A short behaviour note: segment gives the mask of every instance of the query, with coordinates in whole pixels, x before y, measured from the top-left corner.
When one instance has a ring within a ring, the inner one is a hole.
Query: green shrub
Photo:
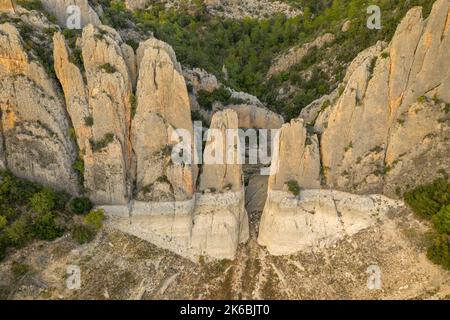
[[[196,110],[192,110],[194,111],[191,111],[191,115],[192,121],[201,121],[203,126],[204,125],[206,124],[206,121],[200,111]]]
[[[447,269],[450,269],[450,252],[449,235],[445,234],[438,234],[434,236],[433,243],[427,250],[427,257],[433,262],[442,266]]]
[[[137,110],[137,100],[136,96],[132,93],[130,95],[131,114],[131,116],[133,119],[135,115]]]
[[[76,159],[73,165],[74,170],[75,170],[81,174],[85,173],[84,172],[84,162],[80,157]]]
[[[446,103],[444,109],[444,111],[446,114],[450,112],[450,103]]]
[[[31,224],[31,218],[27,215],[23,215],[12,223],[12,224],[5,228],[4,233],[8,240],[9,244],[15,247],[20,248],[24,246],[32,239]]]
[[[84,214],[90,211],[93,207],[93,205],[89,198],[85,197],[78,197],[73,199],[72,199],[69,205],[70,211],[75,214]]]
[[[99,230],[102,226],[103,222],[105,219],[105,213],[103,209],[99,209],[97,210],[93,210],[91,211],[85,216],[83,220],[86,225],[93,228],[95,230]]]
[[[109,63],[106,63],[101,65],[100,64],[99,69],[105,71],[107,73],[111,74],[116,72],[117,71],[115,67]]]
[[[31,11],[32,10],[41,11],[43,10],[43,6],[40,0],[16,0],[16,4],[17,4],[26,9]]]
[[[43,190],[33,195],[30,200],[30,205],[32,209],[33,210],[37,213],[42,214],[50,211],[54,209],[56,205],[56,195],[52,190],[48,188],[44,188]]]
[[[11,221],[15,219],[19,214],[19,211],[12,207],[8,205],[1,207],[0,211],[3,216],[9,221]]]
[[[75,141],[76,139],[76,133],[74,128],[69,128],[68,130],[68,134],[71,139]]]
[[[374,57],[374,59],[373,57],[369,66],[369,71],[370,77],[372,77],[375,67],[376,67],[377,57]]]
[[[417,101],[422,104],[426,102],[427,100],[426,96],[421,96],[419,97],[418,97]]]
[[[198,102],[202,108],[208,110],[212,110],[212,106],[214,102],[219,101],[217,102],[221,102],[226,105],[227,104],[231,103],[231,94],[226,88],[222,87],[221,87],[211,92],[210,92],[203,90],[199,90],[197,94],[197,98]]]
[[[1,181],[0,184],[0,203],[5,203],[17,205],[23,205],[27,204],[34,193],[38,192],[41,188],[36,184],[25,180],[19,179],[15,177],[9,172],[2,171],[4,172],[0,172]]]
[[[418,216],[430,218],[431,217],[439,212],[443,206],[450,204],[450,183],[445,179],[441,178],[428,185],[420,186],[413,190],[406,193],[404,197],[406,202],[410,207]]]
[[[0,231],[4,229],[6,226],[8,222],[7,218],[5,216],[1,215],[0,216]]]
[[[434,226],[437,231],[441,233],[450,234],[450,204],[446,206],[445,206],[435,215],[432,218]]]
[[[298,196],[300,193],[300,187],[297,181],[293,180],[291,180],[287,182],[288,189],[293,195]]]
[[[83,224],[76,224],[72,229],[72,236],[75,241],[80,244],[84,244],[90,242],[95,238],[96,234],[96,230],[93,228],[89,226],[87,226]]]
[[[50,212],[43,214],[39,215],[36,217],[32,227],[32,231],[33,235],[39,239],[44,240],[50,241],[54,240],[59,237],[63,235],[63,230],[56,225],[55,220],[55,215]]]
[[[9,247],[9,242],[7,236],[3,234],[4,235],[0,234],[0,260],[1,260],[5,257],[7,248]]]
[[[94,122],[94,120],[92,116],[87,116],[85,117],[84,118],[84,122],[86,126],[91,127],[93,126]]]

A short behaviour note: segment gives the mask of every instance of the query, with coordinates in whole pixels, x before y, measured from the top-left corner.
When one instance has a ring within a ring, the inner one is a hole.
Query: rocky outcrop
[[[178,62],[172,49],[166,44],[154,38],[140,44],[137,54],[137,59],[139,66],[139,75],[136,93],[137,106],[131,129],[131,138],[136,159],[136,187],[138,194],[138,198],[154,201],[181,201],[193,198],[196,170],[190,165],[190,161],[183,163],[173,163],[172,158],[172,147],[180,141],[173,141],[174,130],[184,130],[192,141],[188,145],[192,150],[193,146],[193,127],[191,119],[189,100],[186,85]]]
[[[101,24],[100,20],[97,14],[89,4],[89,0],[41,0],[44,7],[46,11],[52,14],[56,17],[58,24],[62,27],[68,27],[67,20],[71,15],[75,14],[75,11],[68,11],[69,6],[76,6],[79,8],[80,18],[80,27],[82,28],[88,24],[97,25]]]
[[[81,150],[81,156],[84,161],[84,174],[85,186],[90,196],[98,204],[124,204],[128,202],[131,196],[131,186],[132,174],[131,159],[132,155],[129,134],[129,129],[131,121],[131,104],[132,84],[120,44],[121,40],[119,35],[113,29],[102,26],[98,28],[90,25],[84,28],[81,40],[82,59],[87,82],[84,90],[81,86],[79,75],[73,79],[78,79],[79,91],[86,92],[87,104],[82,94],[75,98],[74,112],[81,112],[77,108],[76,103],[80,102],[85,113],[82,120],[71,114],[73,121],[82,130],[75,129],[78,139],[82,141]],[[72,81],[68,81],[67,87],[73,86]],[[72,89],[66,88],[65,92]],[[65,82],[61,80],[63,87]],[[69,68],[73,68],[69,63]]]
[[[241,19],[248,17],[259,19],[266,18],[275,14],[283,14],[288,17],[294,17],[302,14],[301,11],[281,1],[257,0],[206,0],[205,3],[209,12],[219,16],[234,19]]]
[[[267,74],[267,78],[271,78],[273,75],[289,70],[293,66],[301,62],[308,52],[314,48],[320,49],[329,43],[333,42],[335,38],[334,34],[328,33],[318,37],[314,41],[300,45],[302,46],[292,48],[287,52],[279,56],[273,61],[271,66]]]
[[[67,39],[58,31],[53,37],[54,78],[44,42],[43,29],[59,29],[44,18],[37,19],[36,12],[25,12],[12,22],[36,27],[37,36],[26,34],[23,39],[12,24],[0,24],[0,168],[9,169],[15,174],[77,195],[80,180],[73,167],[82,174],[85,192],[96,204],[106,208],[112,226],[193,259],[204,255],[216,258],[233,258],[239,244],[247,240],[249,233],[242,168],[245,154],[241,155],[237,128],[281,129],[273,154],[271,175],[268,180],[252,178],[249,185],[247,206],[252,213],[259,212],[265,200],[258,242],[274,254],[286,254],[314,246],[327,245],[370,226],[382,215],[400,204],[380,196],[353,195],[346,192],[365,194],[380,193],[391,196],[431,180],[450,167],[448,153],[450,149],[449,0],[437,0],[428,19],[423,20],[420,7],[412,9],[399,26],[390,45],[380,42],[363,52],[350,64],[343,82],[333,93],[315,101],[302,112],[301,117],[283,125],[282,118],[266,109],[256,97],[229,89],[231,98],[245,100],[242,104],[214,104],[199,180],[197,184],[197,167],[190,162],[195,147],[190,107],[198,90],[214,91],[220,85],[215,77],[199,70],[184,74],[173,50],[168,44],[153,38],[141,43],[136,53],[111,27],[89,24],[84,27],[81,37]],[[189,95],[185,77],[192,83]]]
[[[216,256],[228,256],[237,249],[239,243],[247,241],[249,234],[247,213],[245,209],[245,197],[242,176],[242,167],[239,157],[240,143],[237,137],[238,121],[237,113],[229,109],[214,114],[210,128],[207,134],[203,160],[204,164],[200,177],[194,222],[193,237],[194,244],[202,251],[209,252]]]
[[[208,92],[212,92],[220,87],[220,85],[216,77],[212,74],[205,71],[204,69],[195,68],[193,69],[184,69],[183,74],[186,79],[192,86],[196,93],[197,91],[203,90]]]
[[[0,3],[0,12],[13,12],[15,11],[15,7],[13,1],[14,0],[1,0]]]
[[[204,151],[203,160],[205,164],[200,177],[200,181],[199,190],[203,192],[239,191],[242,191],[242,181],[241,154],[239,154],[240,146],[239,138],[237,136],[239,128],[237,114],[233,111],[228,109],[214,114],[206,139],[206,145]]]
[[[225,164],[204,164],[198,192],[188,198],[188,194],[184,193],[181,199],[165,198],[160,196],[138,201],[132,201],[129,207],[106,207],[107,212],[112,216],[113,226],[194,260],[203,255],[215,258],[226,258],[233,259],[238,245],[248,239],[248,218],[244,206],[244,192],[242,184],[241,164]],[[205,149],[217,154],[219,149],[223,149],[226,137],[225,130],[237,128],[237,115],[231,110],[216,113],[212,122],[212,127],[224,134],[220,139],[218,135],[209,138]],[[170,191],[176,188],[182,189],[186,185],[179,183],[165,190]],[[172,186],[173,182],[168,178],[164,182]],[[167,129],[162,121],[160,131]],[[146,61],[145,54],[140,66]],[[138,88],[142,78],[140,73]],[[138,109],[138,113],[144,111]],[[174,66],[170,64],[165,67]]]
[[[245,104],[240,104],[238,105],[233,105],[227,106],[227,109],[233,110],[237,113],[239,125],[240,128],[267,129],[280,129],[284,121],[283,117],[278,114],[271,111],[266,108],[260,107],[255,105]]]
[[[79,149],[79,161],[83,162],[84,187],[92,200],[99,204],[126,204],[130,200],[132,183],[134,176],[132,164],[132,151],[130,139],[132,83],[129,66],[123,56],[130,56],[130,51],[124,52],[127,48],[115,30],[105,26],[96,27],[89,25],[83,29],[82,37],[77,41],[79,47],[69,50],[61,33],[56,33],[53,38],[54,46],[55,71],[63,89],[68,113],[72,123]],[[73,64],[74,49],[82,52],[82,65]]]
[[[269,191],[268,197],[261,220],[258,241],[261,246],[266,246],[269,252],[274,255],[285,255],[292,254],[298,251],[328,246],[345,237],[354,235],[360,231],[375,224],[378,220],[392,210],[398,210],[403,204],[399,201],[395,201],[380,195],[368,196],[362,196],[331,190],[302,190],[300,196],[295,196],[287,192],[279,191]]]
[[[125,0],[125,5],[127,9],[132,10],[144,9],[151,1],[152,0]]]
[[[249,214],[257,212],[262,212],[267,198],[268,182],[268,176],[256,175],[257,174],[250,176],[248,184],[245,191],[245,200],[246,204],[245,205],[246,209]]]
[[[449,0],[440,0],[435,3],[428,19],[423,21],[421,8],[412,8],[398,27],[390,46],[384,50],[379,45],[366,51],[366,55],[360,55],[349,68],[347,75],[348,81],[342,94],[336,103],[330,109],[321,141],[321,150],[326,182],[329,187],[361,193],[374,192],[382,192],[394,196],[406,185],[410,187],[430,181],[436,177],[439,170],[449,171],[450,161],[448,157],[450,129],[445,105],[450,102],[449,91],[449,54],[450,39],[449,32]]]
[[[277,147],[273,152],[272,165],[272,174],[269,179],[269,192],[273,190],[286,190],[286,184],[290,181],[294,181],[302,188],[320,188],[320,157],[318,139],[316,135],[309,135],[301,119],[296,119],[282,126]]]
[[[76,157],[75,145],[68,135],[70,126],[65,113],[63,101],[57,89],[56,81],[48,76],[42,63],[34,59],[34,55],[31,51],[28,55],[23,46],[23,41],[17,29],[11,24],[0,24],[0,134],[2,138],[2,167],[6,167],[18,176],[30,179],[74,194],[78,192],[77,176],[72,168],[72,164]]]
[[[380,193],[397,198],[406,189],[432,181],[450,168],[448,153],[450,149],[449,83],[450,11],[448,0],[437,0],[427,20],[423,20],[421,7],[411,9],[398,27],[392,41],[389,45],[380,42],[364,51],[349,65],[343,84],[335,92],[311,104],[301,115],[309,124],[311,133],[308,140],[302,120],[295,120],[282,127],[278,150],[275,154],[272,165],[277,170],[269,179],[268,195],[261,220],[258,242],[274,254],[287,254],[313,246],[327,245],[370,226],[375,223],[377,214],[383,214],[400,204],[379,196],[359,196],[335,190],[364,194]]]

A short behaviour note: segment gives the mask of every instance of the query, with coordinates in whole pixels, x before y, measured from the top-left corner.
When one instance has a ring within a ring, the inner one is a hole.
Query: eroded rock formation
[[[140,43],[136,53],[115,30],[89,17],[80,37],[75,33],[68,40],[57,30],[53,36],[54,77],[46,50],[33,47],[34,38],[45,39],[43,29],[57,28],[35,12],[24,12],[20,17],[19,28],[31,23],[40,36],[20,35],[13,23],[0,24],[0,168],[10,170],[15,174],[76,195],[82,192],[107,211],[112,226],[190,258],[206,255],[216,258],[233,258],[239,243],[246,241],[249,235],[241,161],[237,161],[239,146],[237,138],[229,145],[228,130],[242,128],[280,129],[279,144],[275,148],[258,241],[275,254],[284,254],[319,245],[327,245],[346,236],[352,235],[376,222],[378,217],[402,204],[380,196],[366,194],[378,193],[396,197],[404,190],[432,180],[450,167],[450,61],[450,21],[449,0],[437,0],[428,19],[424,20],[420,8],[413,8],[399,26],[390,44],[380,42],[364,51],[351,63],[341,86],[332,93],[314,102],[302,112],[301,117],[283,125],[283,119],[263,106],[256,97],[230,90],[231,98],[243,100],[242,104],[221,105],[208,114],[211,118],[211,130],[206,137],[205,155],[218,161],[203,163],[197,180],[199,167],[182,157],[177,147],[183,141],[188,153],[197,151],[194,140],[186,140],[178,134],[180,130],[193,138],[192,107],[198,90],[215,91],[220,85],[214,77],[200,70],[184,73],[173,50],[168,44],[153,38]],[[266,194],[257,190],[267,182],[255,178],[248,195],[258,195],[249,207],[258,211]],[[57,19],[65,19],[65,11],[55,6]],[[189,94],[185,81],[185,75],[194,86]],[[90,16],[88,2],[74,2],[88,5],[84,17]],[[183,161],[174,162],[174,154]],[[232,162],[223,157],[231,154]]]
[[[308,123],[313,123],[313,132],[305,139],[306,127],[300,119],[282,127],[279,150],[272,164],[277,169],[275,175],[270,177],[268,195],[260,227],[259,243],[268,247],[270,252],[276,254],[291,253],[306,247],[334,241],[364,228],[375,222],[370,216],[376,212],[386,212],[396,203],[374,206],[373,197],[322,190],[326,188],[361,194],[381,193],[393,197],[399,197],[404,190],[433,180],[449,170],[450,128],[449,104],[450,64],[450,12],[448,0],[437,0],[434,5],[430,15],[425,21],[422,17],[422,9],[418,7],[411,9],[398,27],[393,39],[389,45],[380,42],[362,52],[350,65],[343,83],[335,92],[311,104],[302,114]],[[301,193],[296,196],[297,189],[291,185],[297,185]],[[341,209],[342,201],[347,204]]]
[[[422,17],[422,9],[418,7],[411,9],[398,27],[391,44],[384,50],[379,45],[348,72],[348,80],[343,93],[329,111],[321,141],[321,151],[326,182],[329,187],[361,193],[377,192],[395,196],[395,190],[407,186],[411,187],[434,180],[439,170],[449,170],[450,160],[448,156],[450,131],[446,103],[450,103],[450,71],[449,0],[440,0],[435,2],[432,11],[425,21]]]
[[[130,233],[189,258],[197,258],[203,255],[218,258],[234,258],[237,247],[240,243],[247,241],[249,233],[247,212],[244,207],[244,191],[242,183],[242,170],[240,164],[226,164],[226,159],[217,159],[217,164],[204,164],[197,192],[189,197],[184,192],[183,199],[167,199],[158,197],[143,201],[136,200],[130,203],[129,216],[120,208],[106,207],[112,214],[113,225],[123,231]],[[220,154],[219,150],[225,151],[224,156],[226,156],[226,129],[237,129],[237,114],[232,109],[214,114],[211,129],[217,129],[222,136],[209,136],[205,151]],[[166,179],[165,183],[172,185],[173,181]],[[185,187],[184,183],[180,183],[174,187]],[[192,171],[186,170],[187,174],[193,175]],[[174,189],[169,187],[166,192]]]
[[[34,53],[24,50],[24,41],[15,26],[6,22],[0,26],[0,133],[2,144],[1,166],[7,168],[20,177],[31,179],[74,194],[78,192],[77,176],[72,168],[72,164],[76,156],[75,145],[68,135],[70,124],[66,115],[63,99],[58,91],[55,79],[49,77],[42,63],[36,59]]]
[[[80,22],[80,26],[81,28],[89,24],[97,25],[101,24],[100,20],[97,14],[94,10],[90,5],[88,0],[41,0],[45,10],[49,12],[55,16],[59,25],[63,27],[67,27],[73,23],[71,18],[68,25],[68,18],[71,16],[75,17],[79,12]],[[80,11],[71,10],[70,6],[76,6]]]

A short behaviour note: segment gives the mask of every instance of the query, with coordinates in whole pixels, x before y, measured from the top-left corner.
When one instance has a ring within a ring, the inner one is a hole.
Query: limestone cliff
[[[83,64],[80,71],[79,67],[71,62],[70,56],[73,52],[69,53],[62,35],[57,32],[54,36],[55,71],[63,88],[66,100],[67,110],[72,121],[79,148],[79,157],[84,163],[84,184],[89,196],[98,204],[126,204],[131,196],[131,184],[133,172],[131,165],[132,155],[130,138],[132,82],[129,72],[129,68],[125,60],[121,38],[113,29],[105,26],[96,27],[89,25],[83,29],[82,36],[79,41]],[[83,78],[83,74],[86,78],[86,84]]]
[[[334,105],[330,108],[321,139],[321,154],[327,186],[360,193],[378,192],[393,196],[407,186],[411,187],[433,180],[441,169],[447,171],[450,166],[450,159],[448,155],[450,133],[448,111],[445,106],[450,102],[450,38],[449,33],[450,13],[448,0],[435,1],[432,11],[425,21],[422,17],[422,9],[418,7],[411,9],[398,27],[391,44],[384,50],[379,46],[355,65],[347,74],[348,81],[342,94]]]
[[[306,138],[306,130],[302,120],[296,120],[282,127],[278,151],[272,163],[275,173],[269,180],[268,195],[260,226],[259,243],[268,247],[269,251],[276,254],[287,253],[341,238],[374,223],[370,216],[375,211],[387,212],[395,203],[376,209],[368,196],[354,196],[334,191],[316,191],[307,189],[327,188],[362,194],[380,193],[397,198],[407,189],[433,180],[450,169],[450,131],[449,98],[450,72],[450,13],[450,0],[437,0],[427,20],[422,19],[422,9],[418,7],[411,9],[398,27],[390,45],[380,43],[364,51],[350,64],[343,85],[332,94],[312,104],[301,114],[308,122],[313,121],[311,137]],[[290,183],[299,185],[300,195],[292,194],[286,186]],[[347,204],[346,209],[340,209],[342,200]],[[321,185],[317,171],[321,172]]]
[[[6,23],[0,26],[0,132],[2,144],[1,166],[9,169],[16,175],[40,182],[74,194],[78,193],[78,184],[76,174],[72,168],[72,164],[76,156],[75,145],[68,135],[70,124],[66,116],[64,102],[58,90],[55,79],[49,77],[42,63],[36,59],[35,52],[25,50],[25,43],[18,31],[12,24]]]
[[[187,198],[188,194],[184,193],[183,200],[160,196],[132,201],[126,211],[123,207],[105,207],[112,217],[112,225],[116,228],[139,237],[191,259],[195,259],[203,255],[216,258],[223,258],[234,259],[238,244],[247,241],[249,234],[248,217],[244,205],[244,191],[242,183],[242,169],[240,164],[204,164],[198,191]],[[224,133],[228,129],[237,129],[237,114],[231,110],[215,113],[212,123],[212,129],[218,129],[220,133]],[[217,136],[209,140],[204,150],[209,149],[213,153],[224,148],[226,135]],[[175,183],[179,188],[186,187],[185,181],[172,181],[168,178],[158,183],[166,183],[171,186]],[[161,130],[167,130],[165,122],[161,121]],[[186,173],[192,177],[192,172],[186,167]],[[166,189],[167,194],[174,189]],[[183,174],[177,177],[186,178]],[[164,119],[161,115],[157,115],[160,119]]]
[[[206,255],[218,258],[234,258],[239,243],[246,241],[249,235],[242,167],[238,152],[240,143],[234,135],[238,128],[280,129],[279,143],[273,151],[272,174],[268,180],[267,193],[258,191],[267,181],[256,179],[247,191],[256,199],[250,201],[253,212],[257,212],[266,198],[258,242],[276,254],[290,253],[316,245],[327,245],[348,235],[352,235],[376,222],[378,213],[382,215],[401,204],[371,193],[397,197],[406,189],[432,180],[450,167],[450,61],[450,21],[449,0],[437,0],[428,18],[423,20],[421,8],[413,8],[400,24],[390,44],[380,42],[360,53],[350,65],[340,87],[303,110],[300,118],[284,124],[282,117],[268,110],[256,97],[226,88],[231,95],[221,103],[215,103],[206,114],[211,123],[203,155],[210,158],[199,167],[191,163],[191,153],[201,146],[179,134],[181,130],[193,139],[192,110],[201,110],[195,96],[201,90],[212,92],[222,86],[215,77],[202,70],[183,70],[171,46],[154,38],[141,42],[136,51],[125,43],[117,30],[100,24],[86,0],[58,1],[56,7],[51,0],[44,0],[62,24],[66,14],[62,6],[78,2],[84,9],[83,31],[62,32],[42,14],[32,10],[15,14],[7,2],[1,8],[12,23],[0,24],[0,168],[75,195],[83,193],[106,210],[114,227],[191,258]],[[49,43],[46,35],[51,33],[53,42]],[[188,148],[179,151],[180,142]],[[193,87],[188,91],[185,78]],[[173,161],[176,155],[183,161]]]
[[[192,138],[188,148],[193,149],[193,127],[191,118],[189,100],[185,81],[182,75],[180,66],[171,47],[156,39],[150,39],[140,45],[137,52],[137,59],[139,74],[136,92],[137,106],[131,129],[131,136],[136,162],[137,181],[136,186],[139,199],[147,199],[153,201],[184,201],[193,197],[196,170],[189,163],[175,163],[171,161],[173,145],[179,143],[178,138],[173,142],[173,131],[183,129]]]

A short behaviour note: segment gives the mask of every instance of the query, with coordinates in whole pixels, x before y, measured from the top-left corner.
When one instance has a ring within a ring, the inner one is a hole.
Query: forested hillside
[[[412,6],[422,5],[426,16],[431,9],[432,1],[424,0],[379,0],[375,1],[361,0],[312,1],[294,0],[287,1],[304,10],[304,15],[291,18],[280,15],[260,20],[248,18],[240,20],[226,19],[210,15],[202,1],[196,1],[194,7],[166,10],[163,5],[153,5],[147,9],[133,12],[127,11],[122,1],[94,0],[106,7],[103,22],[123,30],[135,27],[143,34],[151,30],[156,37],[171,44],[182,64],[193,67],[201,67],[214,74],[230,87],[256,95],[273,109],[284,114],[288,119],[299,115],[301,109],[317,98],[332,91],[342,79],[347,65],[359,52],[381,40],[390,40],[399,21]],[[326,46],[331,50],[312,50],[301,63],[267,81],[266,76],[274,58],[282,52],[295,45],[299,45],[313,40],[318,36],[329,31],[336,36],[334,41]],[[382,30],[371,30],[366,27],[366,21],[369,16],[366,11],[368,6],[374,4],[380,6],[382,14]],[[287,95],[280,96],[279,89],[291,86],[299,89]],[[351,27],[346,33],[341,30],[344,21],[351,21]],[[129,42],[133,43],[133,33],[124,33],[129,36]],[[228,79],[224,79],[223,65],[228,72]]]

